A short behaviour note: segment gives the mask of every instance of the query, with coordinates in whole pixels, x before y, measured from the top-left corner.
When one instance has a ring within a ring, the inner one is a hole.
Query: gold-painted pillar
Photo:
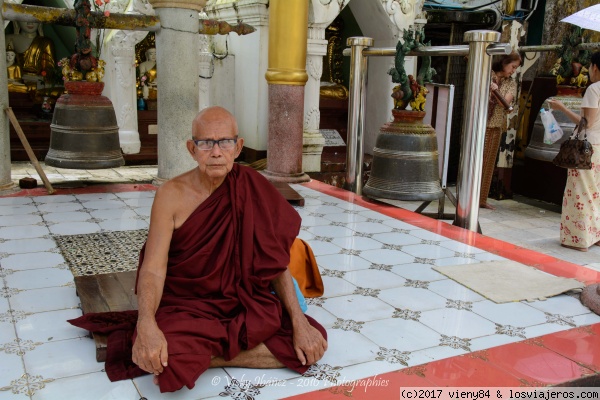
[[[308,78],[306,71],[306,62],[308,27],[308,16],[309,0],[271,0],[269,4],[269,44],[268,67],[266,78],[268,83],[269,125],[267,148],[267,167],[263,174],[270,180],[294,183],[305,182],[310,179],[302,170],[304,95],[304,87]]]

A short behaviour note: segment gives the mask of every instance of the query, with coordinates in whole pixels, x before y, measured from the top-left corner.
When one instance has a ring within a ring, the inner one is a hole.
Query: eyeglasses
[[[229,150],[234,148],[237,142],[237,137],[232,139],[230,138],[226,139],[214,140],[193,140],[193,141],[199,150],[212,150],[215,144],[217,144],[221,150]]]

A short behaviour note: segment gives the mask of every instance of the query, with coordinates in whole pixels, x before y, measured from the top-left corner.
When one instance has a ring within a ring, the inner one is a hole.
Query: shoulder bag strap
[[[579,140],[587,140],[587,120],[585,117],[581,117],[579,124],[575,125],[574,133],[573,137]],[[582,130],[583,130],[585,136],[581,139],[579,136]]]

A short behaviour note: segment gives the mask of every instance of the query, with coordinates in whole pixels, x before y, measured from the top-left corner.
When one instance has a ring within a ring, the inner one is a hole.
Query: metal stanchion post
[[[487,114],[489,90],[489,84],[491,77],[491,57],[487,52],[489,45],[500,40],[500,32],[483,30],[467,31],[464,36],[464,40],[469,43],[469,56],[467,70],[467,79],[464,95],[464,108],[465,112],[462,128],[462,136],[457,185],[457,201],[454,225],[476,232],[478,227],[479,200],[483,158],[484,139],[487,120]]]
[[[366,37],[351,37],[347,39],[347,45],[351,47],[351,63],[349,89],[349,109],[348,116],[346,174],[346,188],[356,194],[361,195],[363,184],[362,180],[363,170],[363,146],[364,138],[366,86],[367,68],[367,58],[363,54],[363,48],[373,46],[374,39]]]

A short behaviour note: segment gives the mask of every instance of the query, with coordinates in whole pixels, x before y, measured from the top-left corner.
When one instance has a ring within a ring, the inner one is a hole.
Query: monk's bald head
[[[233,137],[238,135],[238,127],[234,116],[229,111],[222,107],[216,106],[212,106],[204,109],[199,112],[193,121],[192,128],[192,135],[194,139],[206,138],[207,136],[216,134],[220,137]]]

